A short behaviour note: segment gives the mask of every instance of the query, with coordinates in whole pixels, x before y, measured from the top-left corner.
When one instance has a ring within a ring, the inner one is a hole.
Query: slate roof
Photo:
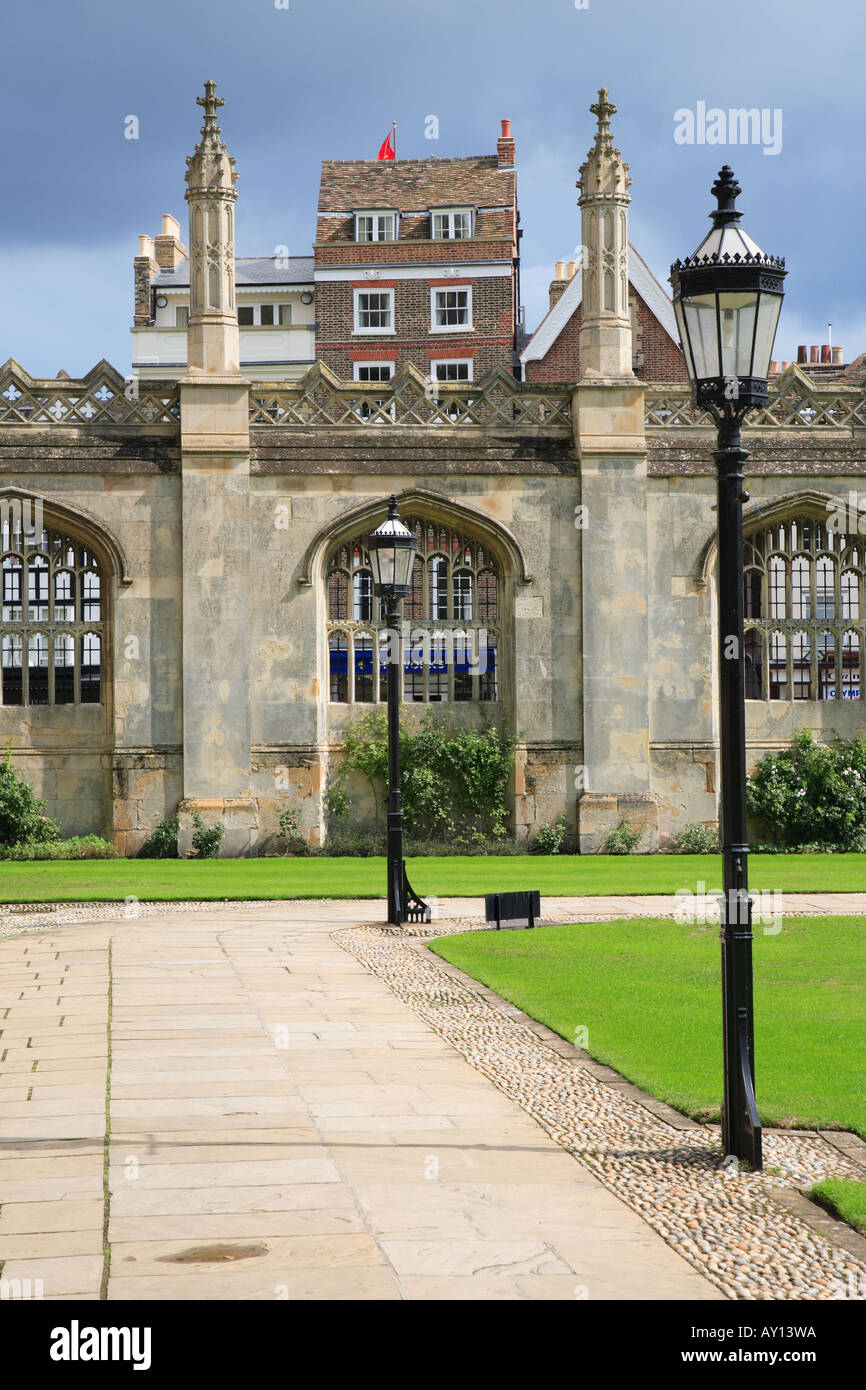
[[[284,258],[262,258],[240,257],[236,259],[236,287],[260,285],[264,287],[300,284],[313,284],[314,261],[312,256],[296,256]],[[161,269],[151,282],[154,288],[181,288],[189,286],[189,261],[185,258],[175,270]],[[277,267],[276,259],[288,262],[288,266]]]

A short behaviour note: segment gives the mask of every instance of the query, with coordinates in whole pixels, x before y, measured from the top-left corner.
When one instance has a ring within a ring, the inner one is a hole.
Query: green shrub
[[[866,837],[866,741],[858,738],[847,742],[839,739],[831,746],[816,744],[810,732],[801,732],[792,746],[778,753],[768,753],[761,758],[747,784],[747,801],[749,813],[769,835],[770,839],[791,846],[832,846],[840,850],[858,850]]]
[[[666,852],[681,854],[713,854],[719,851],[718,833],[702,823],[689,823],[677,835],[673,837],[665,848]]]
[[[567,817],[565,813],[561,813],[553,823],[542,824],[538,829],[532,845],[533,852],[544,854],[555,854],[561,851],[567,832]]]
[[[406,858],[465,856],[512,856],[529,854],[532,850],[528,841],[518,843],[509,837],[501,840],[479,840],[470,845],[432,840],[419,840],[407,839],[405,843]]]
[[[348,795],[339,785],[335,785],[327,791],[325,798],[326,817],[330,825],[339,826],[348,820],[351,810],[351,803]]]
[[[36,797],[32,788],[11,765],[11,750],[7,748],[5,759],[0,766],[0,843],[9,845],[50,843],[60,840],[60,830],[57,823],[44,814],[45,801]]]
[[[220,846],[225,833],[225,827],[220,821],[211,826],[206,826],[200,813],[196,811],[193,815],[193,824],[192,847],[195,852],[194,857],[201,859],[214,858],[218,856]]]
[[[304,834],[299,810],[286,803],[277,811],[277,820],[279,824],[281,833],[286,844],[286,852],[297,856],[306,854],[308,849],[308,843]]]
[[[364,830],[346,830],[330,833],[324,845],[310,846],[307,852],[314,857],[373,857],[386,855],[385,832],[372,833]]]
[[[413,838],[475,848],[479,843],[506,838],[508,825],[507,788],[513,764],[515,741],[489,725],[481,730],[453,729],[447,718],[429,709],[414,734],[401,728],[400,739],[402,800],[406,833]],[[387,719],[384,713],[369,713],[351,725],[346,731],[344,759],[332,793],[345,795],[341,779],[354,772],[366,777],[374,793],[377,827],[387,788]]]
[[[158,824],[145,841],[139,850],[138,857],[147,858],[178,858],[178,840],[179,822],[178,815],[166,818]]]
[[[9,845],[0,845],[0,859],[15,861],[40,860],[108,859],[118,857],[114,846],[97,835],[88,835],[58,841]]]
[[[634,851],[643,839],[643,832],[632,827],[628,819],[622,819],[617,827],[609,833],[604,843],[603,853],[625,855]]]

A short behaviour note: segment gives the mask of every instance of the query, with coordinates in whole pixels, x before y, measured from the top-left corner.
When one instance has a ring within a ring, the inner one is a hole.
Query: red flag
[[[377,156],[377,160],[393,160],[396,158],[394,138],[394,129],[393,126],[388,136],[381,146]]]

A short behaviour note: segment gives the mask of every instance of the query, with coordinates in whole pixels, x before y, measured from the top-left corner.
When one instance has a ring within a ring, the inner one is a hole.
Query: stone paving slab
[[[163,907],[101,921],[73,915],[0,940],[0,991],[5,991],[9,1040],[0,1075],[0,1252],[6,1278],[42,1278],[45,1297],[168,1299],[723,1298],[732,1292],[619,1196],[604,1170],[576,1157],[517,1097],[394,987],[395,961],[410,979],[419,952],[405,945],[380,978],[377,954],[340,934],[382,917],[381,904],[322,902]],[[565,914],[666,914],[657,900],[571,899],[555,904]],[[439,909],[480,916],[481,901],[441,900]],[[177,1264],[176,1259],[199,1247],[218,1247],[212,1261]],[[866,911],[866,898],[840,894],[850,905],[823,910]],[[106,1129],[104,1087],[111,1067],[110,1129]],[[264,1253],[223,1257],[243,1245],[262,1245]],[[110,1254],[100,1253],[106,1215]]]

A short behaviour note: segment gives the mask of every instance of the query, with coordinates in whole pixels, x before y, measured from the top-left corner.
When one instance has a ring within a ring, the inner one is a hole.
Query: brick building
[[[686,382],[688,378],[670,298],[633,246],[629,246],[628,299],[632,338],[632,367],[635,374],[649,381]],[[525,378],[529,381],[550,381],[577,380],[580,375],[580,335],[582,320],[582,275],[576,262],[559,262],[549,288],[550,309],[519,355]]]
[[[495,366],[514,367],[517,342],[518,254],[515,148],[508,121],[503,121],[496,156],[389,161],[324,161],[322,168],[314,255],[317,308],[316,357],[344,380],[387,381],[405,361],[436,381],[473,380]]]

